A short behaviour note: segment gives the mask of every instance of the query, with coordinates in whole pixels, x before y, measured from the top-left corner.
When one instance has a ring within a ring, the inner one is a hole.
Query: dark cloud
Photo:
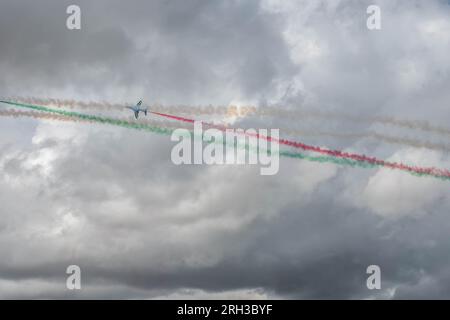
[[[41,1],[32,5],[29,1],[8,1],[2,8],[2,17],[0,38],[2,43],[1,58],[7,91],[3,89],[3,95],[31,94],[26,85],[32,86],[34,92],[43,91],[73,90],[76,97],[87,95],[101,97],[105,95],[128,99],[129,93],[140,94],[147,98],[179,103],[193,102],[210,103],[204,96],[219,96],[220,102],[227,103],[237,94],[253,97],[260,97],[262,92],[270,90],[274,79],[289,77],[297,68],[289,61],[288,50],[278,30],[282,22],[278,16],[260,13],[258,1],[243,2],[238,1],[216,2],[190,1],[168,3],[164,1],[98,2],[82,1],[77,3],[82,11],[82,29],[75,31],[67,30],[65,25],[67,1],[62,1],[55,4],[51,1]]]

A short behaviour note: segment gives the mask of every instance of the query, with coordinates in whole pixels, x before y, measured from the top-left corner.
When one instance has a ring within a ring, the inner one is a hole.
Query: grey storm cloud
[[[231,97],[224,94],[228,91],[241,91],[243,95],[259,97],[261,93],[269,89],[274,79],[287,77],[295,72],[296,66],[290,62],[287,48],[278,30],[283,21],[275,15],[261,14],[258,1],[241,2],[237,1],[217,2],[192,0],[183,2],[147,1],[133,1],[129,3],[118,1],[96,2],[82,1],[77,3],[82,10],[82,29],[78,31],[67,30],[65,9],[72,2],[41,1],[37,4],[26,1],[7,1],[2,7],[1,38],[2,42],[1,55],[6,88],[10,86],[8,79],[31,84],[38,90],[46,90],[47,81],[60,89],[76,87],[76,96],[89,91],[104,93],[109,91],[138,92],[145,97],[179,103],[189,101],[211,103],[198,93],[207,88],[211,93],[210,99],[217,95],[226,104]]]
[[[261,177],[256,166],[175,166],[169,158],[173,144],[168,137],[104,125],[4,117],[0,118],[0,298],[8,298],[312,298],[449,298],[448,183],[383,169],[356,169],[282,158],[278,175]],[[118,102],[144,99],[144,103],[222,105],[237,103],[361,116],[375,116],[426,121],[437,126],[448,127],[450,25],[448,4],[444,1],[278,1],[272,0],[250,1],[45,1],[0,1],[0,97],[29,96]],[[319,130],[349,133],[368,131],[449,145],[447,135],[380,123],[359,122],[341,118],[248,117],[236,120],[235,125],[262,127],[310,131]],[[297,137],[308,143],[363,153],[396,161],[450,167],[448,155],[440,150],[430,150],[364,138],[344,139],[308,135]],[[366,27],[366,7],[374,2],[382,9],[382,30],[369,32]],[[65,286],[67,265],[78,264],[82,271],[82,291],[68,291]],[[366,289],[366,267],[373,264],[381,266],[382,290]],[[81,6],[82,30],[70,31],[65,26],[69,4]]]

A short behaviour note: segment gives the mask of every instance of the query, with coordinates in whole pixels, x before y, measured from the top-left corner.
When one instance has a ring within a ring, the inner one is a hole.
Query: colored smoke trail
[[[181,113],[193,115],[205,115],[220,114],[226,116],[233,116],[240,117],[250,115],[279,116],[287,117],[291,118],[316,117],[324,118],[329,117],[349,119],[356,121],[368,121],[368,119],[346,115],[340,115],[331,113],[311,112],[307,112],[274,108],[262,107],[258,109],[253,106],[238,107],[234,106],[223,107],[217,106],[167,106],[155,105],[150,108],[155,111],[176,113]],[[327,132],[312,130],[302,130],[283,128],[282,132],[289,135],[304,136],[327,136],[342,139],[361,139],[368,138],[392,144],[397,144],[419,148],[426,148],[432,150],[437,150],[446,152],[450,152],[450,146],[445,144],[435,143],[402,137],[398,137],[384,134],[373,131],[354,133]],[[124,104],[118,104],[101,101],[82,101],[70,99],[39,98],[31,97],[18,97],[17,99],[28,103],[53,105],[57,107],[81,108],[85,109],[96,108],[104,110],[113,109],[124,110]],[[396,119],[373,117],[372,120],[381,122],[385,124],[397,124],[404,127],[411,128],[417,128],[428,131],[436,131],[443,134],[450,134],[450,130],[438,127],[432,127],[425,122],[413,121],[404,121]],[[143,119],[139,122],[144,122],[150,125],[170,127],[174,126],[169,120],[162,124]]]
[[[70,108],[93,109],[91,108],[107,110],[108,109],[123,109],[124,105],[114,103],[110,103],[105,101],[83,101],[71,99],[45,98],[31,97],[12,97],[8,100],[29,104],[46,105],[51,105],[59,108],[66,107]]]
[[[112,110],[127,111],[124,106],[132,106],[136,104],[136,101],[123,103],[112,103],[105,101],[86,101],[70,99],[46,98],[30,97],[11,97],[4,99],[21,103],[40,105],[49,105],[61,108],[65,108],[76,109],[74,108],[87,109]],[[203,106],[170,105],[166,106],[158,104],[153,104],[148,108],[156,111],[173,113],[177,114],[202,115],[225,115],[230,112],[228,107],[224,106],[212,106],[214,105]]]
[[[360,132],[354,133],[326,132],[322,131],[308,130],[302,130],[288,129],[282,128],[282,132],[287,135],[300,136],[313,136],[317,137],[326,136],[335,138],[350,139],[372,139],[381,141],[392,144],[397,144],[419,148],[426,148],[431,150],[435,150],[447,152],[450,152],[450,145],[435,143],[402,137],[398,137],[379,133],[375,131]]]
[[[77,112],[69,111],[58,109],[54,109],[42,106],[23,104],[19,103],[0,100],[2,102],[11,105],[49,113],[70,117],[87,121],[113,125],[122,127],[127,128],[131,128],[139,130],[143,130],[156,133],[161,134],[169,135],[174,130],[153,126],[131,122],[124,120],[93,115],[85,114]]]
[[[450,129],[444,127],[432,125],[426,121],[416,120],[407,120],[386,116],[358,116],[349,114],[325,111],[300,109],[295,110],[291,109],[287,109],[277,106],[267,107],[245,106],[237,106],[233,105],[225,106],[212,106],[214,105],[202,106],[172,105],[167,106],[156,104],[150,106],[151,110],[164,113],[198,115],[221,115],[229,117],[263,116],[274,117],[280,117],[292,120],[308,118],[316,118],[329,120],[334,119],[360,122],[369,124],[376,123],[411,129],[418,129],[426,132],[430,132],[445,135],[450,135]],[[83,101],[71,99],[37,98],[38,97],[11,97],[6,99],[26,103],[41,105],[53,105],[57,107],[81,108],[85,109],[96,108],[104,110],[111,109],[124,110],[124,105],[134,105],[136,102],[119,104],[102,101]]]
[[[443,135],[450,135],[450,128],[432,125],[426,121],[420,120],[406,120],[388,116],[359,116],[350,114],[324,111],[300,109],[294,110],[279,108],[281,107],[264,107],[258,108],[255,114],[262,116],[268,116],[286,118],[293,120],[308,118],[316,118],[328,120],[333,119],[355,122],[371,124],[377,123],[385,125],[390,125],[409,129],[420,130],[427,132]],[[244,116],[247,114],[239,114],[242,112],[238,111],[234,114],[237,116]]]
[[[366,168],[364,169],[371,168],[383,167],[385,166],[375,164],[342,158],[338,158],[326,156],[312,156],[297,152],[284,151],[280,151],[280,155],[286,157],[301,159],[313,162],[324,163],[332,163],[338,165],[355,167]],[[448,181],[450,180],[449,176],[438,175],[426,173],[422,173],[409,171],[405,171],[415,176],[420,177],[430,176],[441,180]]]
[[[37,119],[48,119],[60,121],[68,121],[77,123],[79,122],[111,124],[134,129],[145,129],[146,126],[136,125],[133,123],[121,120],[103,118],[104,121],[99,121],[100,117],[87,116],[77,117],[82,114],[69,112],[70,115],[63,115],[57,110],[36,106],[23,106],[23,107],[35,109],[31,111],[24,111],[11,109],[5,110],[0,110],[0,116],[21,117],[29,117]],[[314,162],[329,162],[341,165],[360,166],[366,168],[375,167],[365,163],[357,163],[359,162],[345,159],[334,159],[330,157],[314,157],[295,152],[280,151],[280,155],[292,158],[302,159]],[[176,129],[180,126],[174,126],[174,122],[169,122],[173,127],[172,130],[161,128],[163,130],[149,130],[155,133],[169,135]],[[248,144],[244,147],[253,152],[258,152],[253,148],[249,147]],[[21,107],[21,105],[10,103],[2,100],[1,102],[12,104]],[[259,150],[262,152],[269,152],[266,150]],[[162,121],[156,121],[154,122],[162,123]],[[53,111],[57,111],[56,115]]]
[[[27,111],[11,109],[5,110],[0,110],[0,116],[17,118],[20,117],[28,117],[36,119],[64,121],[73,122],[80,122],[95,123],[95,120],[91,120],[83,119],[51,113],[31,110],[32,111]],[[192,126],[188,125],[182,127],[178,124],[172,121],[159,120],[148,120],[143,122],[146,126],[157,127],[163,127],[169,129],[173,129],[184,128],[189,130],[193,128]],[[116,119],[117,121],[121,121],[128,124],[132,125],[133,123],[126,120]]]
[[[98,122],[94,119],[76,118],[72,116],[65,116],[57,114],[49,113],[42,111],[31,111],[9,110],[0,110],[0,116],[21,117],[30,117],[36,119],[47,119],[59,121],[65,121],[77,123],[85,122],[86,123],[95,123]],[[326,162],[335,164],[355,167],[370,168],[377,167],[366,163],[345,159],[337,159],[325,156],[321,156],[317,157],[305,155],[297,152],[280,151],[281,156],[305,160],[313,162],[326,163]],[[247,145],[244,147],[253,152],[258,152],[257,148],[252,148]],[[127,126],[127,128],[142,129],[142,127]],[[260,152],[270,152],[267,150],[260,150]],[[170,129],[163,134],[169,134]],[[172,129],[178,128],[177,126]],[[160,134],[162,132],[156,132]]]
[[[229,106],[187,106],[183,105],[175,106],[163,106],[158,104],[150,106],[150,110],[167,114],[168,113],[196,115],[221,115],[227,117],[243,117],[251,115],[262,116],[274,116],[285,117],[291,119],[303,119],[306,117],[314,117],[328,119],[332,118],[337,119],[371,123],[379,123],[420,130],[442,134],[450,135],[450,130],[446,128],[436,126],[432,126],[425,121],[401,120],[390,117],[362,117],[346,114],[342,114],[312,110],[291,110],[278,107],[265,107],[245,106],[239,107],[231,105]],[[324,132],[313,130],[309,131],[283,128],[282,132],[291,135],[327,136],[342,139],[361,139],[368,138],[391,144],[397,144],[419,148],[426,148],[432,150],[437,150],[446,152],[450,152],[450,146],[445,144],[435,143],[402,137],[388,135],[373,131],[354,133]],[[58,107],[81,108],[85,109],[98,108],[104,110],[112,109],[116,110],[125,111],[124,105],[133,105],[133,103],[123,104],[111,103],[103,101],[83,101],[71,99],[38,98],[34,97],[15,97],[20,101],[42,105],[49,104]],[[163,126],[172,126],[167,123]],[[141,122],[147,121],[142,118]]]
[[[39,119],[43,119],[62,120],[69,120],[74,121],[74,119],[69,117],[47,113],[35,111],[29,111],[13,110],[10,109],[6,110],[0,110],[0,116],[11,117],[17,118],[18,117],[29,117]]]
[[[37,119],[47,119],[59,121],[65,121],[77,123],[83,122],[90,123],[94,123],[98,122],[96,119],[78,118],[71,116],[66,116],[40,111],[0,110],[0,116],[23,117],[29,117]],[[346,159],[342,159],[325,156],[312,156],[303,154],[298,152],[284,151],[280,151],[280,155],[286,157],[310,161],[310,162],[327,163],[332,163],[337,165],[366,168],[374,168],[378,166],[362,162]],[[125,121],[121,121],[122,125],[126,123],[126,128],[143,129],[142,125],[138,127],[133,126],[133,123],[128,123]],[[180,127],[174,126],[174,122],[169,122],[172,126],[172,130],[168,130],[164,132],[154,132],[161,134],[170,134],[175,129]],[[250,148],[248,144],[244,147],[252,152],[259,152],[254,148]],[[449,178],[439,176],[434,178],[437,178],[445,180],[449,180]],[[271,151],[259,149],[260,152],[269,152]],[[159,124],[165,123],[162,121],[154,121]]]
[[[390,143],[394,143],[416,147],[422,148],[426,148],[434,150],[446,151],[446,152],[450,151],[450,146],[428,142],[405,138],[386,135],[371,131],[363,133],[350,133],[346,134],[329,132],[311,131],[310,130],[309,135],[323,136],[323,135],[340,138],[371,138]],[[195,120],[186,118],[184,117],[176,116],[158,112],[151,112],[151,113],[171,119],[193,124]],[[223,130],[227,129],[226,127],[219,125],[212,124],[207,122],[201,122],[208,126]],[[284,133],[302,134],[304,131],[297,130],[283,129]],[[282,139],[277,141],[281,144],[285,144],[292,143],[287,139],[284,143]],[[372,161],[368,158],[362,160],[358,158],[354,158],[356,155],[351,156],[356,160],[361,161]],[[326,150],[321,151],[316,151],[322,153]],[[304,147],[308,147],[305,144]],[[314,149],[309,151],[315,151]]]
[[[284,145],[304,150],[323,154],[334,157],[348,159],[365,162],[376,165],[393,169],[397,169],[405,171],[412,172],[419,174],[428,174],[436,176],[441,176],[450,177],[450,171],[433,167],[422,167],[412,166],[401,163],[385,161],[374,157],[369,157],[365,155],[345,152],[338,150],[332,150],[323,148],[285,139],[278,139],[258,134],[255,135],[246,133],[247,135],[254,136],[259,139],[264,139],[271,142],[275,142]],[[195,122],[195,120],[182,117],[164,114],[163,113],[153,112],[155,114],[176,120],[191,123]],[[205,123],[207,126],[218,127],[210,124]]]
[[[316,150],[322,150],[333,154],[339,152],[342,156],[312,156],[294,152],[284,151],[280,151],[280,155],[287,157],[302,159],[315,162],[327,162],[355,167],[371,168],[378,167],[384,167],[393,169],[397,169],[408,172],[416,176],[430,176],[441,179],[446,180],[450,179],[450,175],[447,170],[443,170],[434,168],[422,168],[410,167],[402,164],[386,162],[382,160],[373,161],[359,160],[358,157],[366,157],[357,155],[356,159],[348,157],[343,157],[343,155],[351,155],[340,151],[336,151],[317,148],[319,147],[308,146],[308,148],[312,148]],[[130,122],[123,120],[92,115],[85,114],[77,112],[54,109],[42,106],[30,105],[6,101],[0,101],[7,104],[39,111],[46,112],[87,121],[100,123],[146,131],[166,135],[170,135],[173,131],[173,129],[157,127],[136,123]],[[166,115],[171,118],[180,121],[191,122],[195,120],[170,115]],[[279,142],[274,139],[258,135],[258,138]],[[289,142],[295,144],[300,144],[297,142]],[[278,139],[281,142],[286,140]],[[367,158],[371,160],[376,158]]]

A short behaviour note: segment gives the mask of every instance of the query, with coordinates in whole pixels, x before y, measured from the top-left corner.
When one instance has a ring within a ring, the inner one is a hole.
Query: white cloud
[[[181,289],[171,293],[151,298],[154,299],[191,300],[256,300],[277,299],[277,296],[272,294],[267,293],[263,288],[259,288],[255,289],[226,290],[221,292],[210,292],[202,290],[196,289]]]
[[[432,212],[435,205],[438,200],[445,196],[448,191],[448,181],[441,181],[434,178],[428,177],[419,178],[410,174],[385,168],[378,170],[368,181],[368,183],[362,193],[362,203],[376,213],[382,216],[395,218],[410,215],[420,215]],[[388,161],[408,163],[425,166],[448,167],[449,162],[443,160],[440,153],[430,151],[422,149],[404,149],[395,153]]]

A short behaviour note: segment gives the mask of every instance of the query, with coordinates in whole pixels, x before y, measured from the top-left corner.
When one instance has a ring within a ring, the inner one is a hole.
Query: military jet
[[[147,108],[141,108],[142,102],[142,100],[141,100],[134,106],[128,106],[124,107],[127,108],[133,111],[136,119],[138,119],[139,115],[139,112],[143,112],[146,117],[148,110]]]

